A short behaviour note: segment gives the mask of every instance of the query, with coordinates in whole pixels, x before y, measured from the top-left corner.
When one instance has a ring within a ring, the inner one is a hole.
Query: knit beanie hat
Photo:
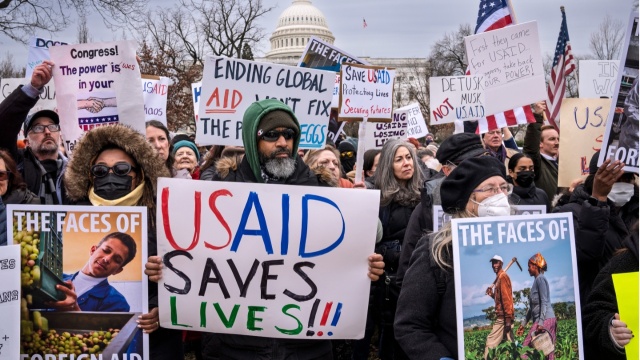
[[[281,127],[292,129],[299,133],[299,128],[297,123],[293,119],[291,115],[287,112],[283,110],[273,110],[265,115],[259,122],[257,135],[260,136],[265,133],[274,129]]]
[[[493,157],[489,156],[481,156],[467,159],[461,162],[443,181],[441,185],[441,201],[443,210],[447,213],[452,214],[465,209],[473,190],[480,184],[487,179],[494,176],[499,176],[505,179],[506,175],[505,166],[500,161]]]
[[[200,161],[200,154],[198,150],[196,145],[192,142],[188,140],[181,140],[174,144],[174,148],[172,154],[174,157],[177,152],[179,148],[186,147],[190,148],[195,154],[198,164]]]
[[[485,150],[479,137],[477,134],[469,133],[458,133],[460,134],[455,134],[444,140],[436,153],[436,157],[440,163],[444,165],[449,161],[456,164],[466,159],[477,156],[485,152]]]

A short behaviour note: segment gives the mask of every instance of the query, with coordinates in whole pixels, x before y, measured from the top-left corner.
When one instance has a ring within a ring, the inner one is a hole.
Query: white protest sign
[[[406,112],[407,116],[407,121],[406,138],[414,138],[418,139],[424,137],[429,134],[427,126],[418,103],[414,103],[396,110],[396,112]]]
[[[356,339],[364,336],[370,285],[367,258],[374,246],[380,191],[355,191],[348,189],[268,184],[193,181],[180,179],[160,178],[158,182],[157,233],[158,253],[163,259],[163,275],[159,285],[160,325],[165,328],[293,339]],[[183,224],[194,224],[186,232]]]
[[[478,76],[448,76],[446,77],[432,77],[429,79],[430,89],[430,108],[432,112],[430,118],[430,125],[450,123],[458,120],[462,121],[467,120],[476,120],[485,116],[484,104],[483,78]]]
[[[579,60],[579,98],[597,98],[606,97],[611,98],[615,90],[617,83],[618,68],[620,63],[620,60]]]
[[[57,111],[57,106],[55,88],[53,81],[51,81],[46,85],[44,86],[37,102],[29,111],[29,115],[41,110],[50,110]],[[17,90],[19,85],[27,84],[27,80],[23,78],[2,78],[0,81],[0,102],[10,95],[12,92]]]
[[[31,36],[29,40],[28,53],[26,71],[25,79],[30,80],[33,72],[34,68],[45,60],[49,60],[50,58],[49,48],[56,45],[66,45],[69,43],[33,36]]]
[[[589,173],[589,165],[591,158],[602,146],[604,130],[612,99],[582,98],[564,98],[560,110],[560,130],[563,135],[559,142],[559,151],[562,155],[562,161],[558,169],[558,187],[569,187],[572,181],[580,177],[585,178]]]
[[[433,232],[436,232],[442,228],[445,223],[449,222],[452,218],[450,214],[445,213],[441,205],[433,205]],[[513,215],[521,215],[542,214],[546,214],[546,205],[510,205],[513,211]]]
[[[194,118],[197,125],[198,122],[198,118],[199,104],[202,88],[202,84],[203,83],[200,82],[196,83],[192,83],[191,86],[192,94],[192,98],[194,109]]]
[[[366,127],[365,148],[367,149],[382,148],[385,142],[392,139],[406,139],[407,119],[407,111],[399,111],[395,110],[393,114],[393,118],[392,122],[386,123],[369,123]]]
[[[380,67],[352,64],[344,64],[341,68],[341,87],[340,92],[339,115],[340,119],[346,119],[359,120],[365,117],[370,121],[377,121],[388,122],[392,120],[393,106],[393,90],[395,75],[395,70]]]
[[[290,107],[295,114],[300,124],[301,138],[299,148],[321,149],[325,144],[331,106],[332,92],[335,74],[331,72],[237,59],[218,57],[208,57],[205,61],[202,84],[201,100],[198,114],[196,142],[201,145],[225,145],[242,146],[242,121],[245,110],[254,102],[269,98],[278,99]]]
[[[20,358],[20,314],[21,300],[20,286],[21,262],[20,255],[21,249],[20,245],[8,245],[6,246],[0,246],[0,312],[2,319],[0,322],[0,359],[12,360]],[[8,234],[14,232],[9,221],[7,225]]]
[[[145,76],[142,76],[142,87],[144,102],[145,121],[153,120],[157,120],[161,122],[166,126],[167,125],[166,110],[168,90],[168,86],[170,85],[170,79],[166,77],[157,77],[149,78]]]
[[[546,87],[538,33],[537,22],[533,21],[525,23],[466,37],[465,44],[471,74],[483,77],[482,84],[485,91],[485,115],[491,115],[539,101],[546,97]]]
[[[84,132],[99,126],[126,124],[143,134],[145,133],[144,101],[140,90],[141,76],[135,53],[136,45],[134,41],[121,41],[116,42],[55,46],[50,49],[51,59],[57,65],[52,69],[57,91],[58,111],[61,121],[61,127],[65,136],[67,152],[72,152],[76,142]]]

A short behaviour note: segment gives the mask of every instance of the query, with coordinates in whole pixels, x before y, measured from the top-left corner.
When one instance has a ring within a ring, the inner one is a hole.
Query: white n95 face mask
[[[610,192],[607,196],[615,205],[619,207],[624,205],[630,200],[634,193],[634,185],[630,183],[618,182],[614,183]]]
[[[511,215],[511,210],[507,195],[502,192],[492,196],[485,199],[479,203],[477,201],[471,200],[478,205],[478,217],[493,216],[504,216]]]

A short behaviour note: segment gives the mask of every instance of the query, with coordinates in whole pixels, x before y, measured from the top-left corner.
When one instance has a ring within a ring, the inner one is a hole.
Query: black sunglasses
[[[8,170],[4,171],[0,171],[0,181],[3,181],[9,179],[11,172]]]
[[[96,164],[91,167],[91,174],[95,177],[100,178],[106,176],[111,171],[118,176],[124,176],[128,175],[131,171],[137,169],[128,163],[124,162],[119,162],[114,165],[115,166],[109,167],[103,164]]]
[[[271,130],[262,134],[260,138],[268,142],[273,142],[277,141],[280,137],[280,136],[284,137],[285,140],[290,140],[294,138],[296,134],[295,130],[289,129],[284,129],[286,130],[279,131],[275,130]]]

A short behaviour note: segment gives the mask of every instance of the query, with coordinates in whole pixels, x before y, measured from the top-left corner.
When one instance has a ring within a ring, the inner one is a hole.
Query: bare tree
[[[93,42],[90,36],[89,35],[89,29],[87,25],[87,23],[86,14],[82,13],[79,17],[77,28],[77,43],[81,44]]]
[[[12,0],[1,0],[0,5],[0,33],[18,41],[26,42],[27,38],[38,30],[42,30],[50,32],[57,32],[67,27],[73,17],[71,13],[83,13],[89,10],[99,14],[108,28],[113,29],[124,25],[138,22],[146,12],[147,0]]]
[[[20,68],[14,64],[13,54],[7,53],[4,58],[0,62],[0,78],[20,78],[25,76],[26,69],[24,67]]]
[[[614,19],[607,14],[600,24],[597,31],[592,32],[590,38],[589,47],[594,57],[599,60],[614,60],[618,59],[623,42],[625,33],[625,23],[619,19]]]

